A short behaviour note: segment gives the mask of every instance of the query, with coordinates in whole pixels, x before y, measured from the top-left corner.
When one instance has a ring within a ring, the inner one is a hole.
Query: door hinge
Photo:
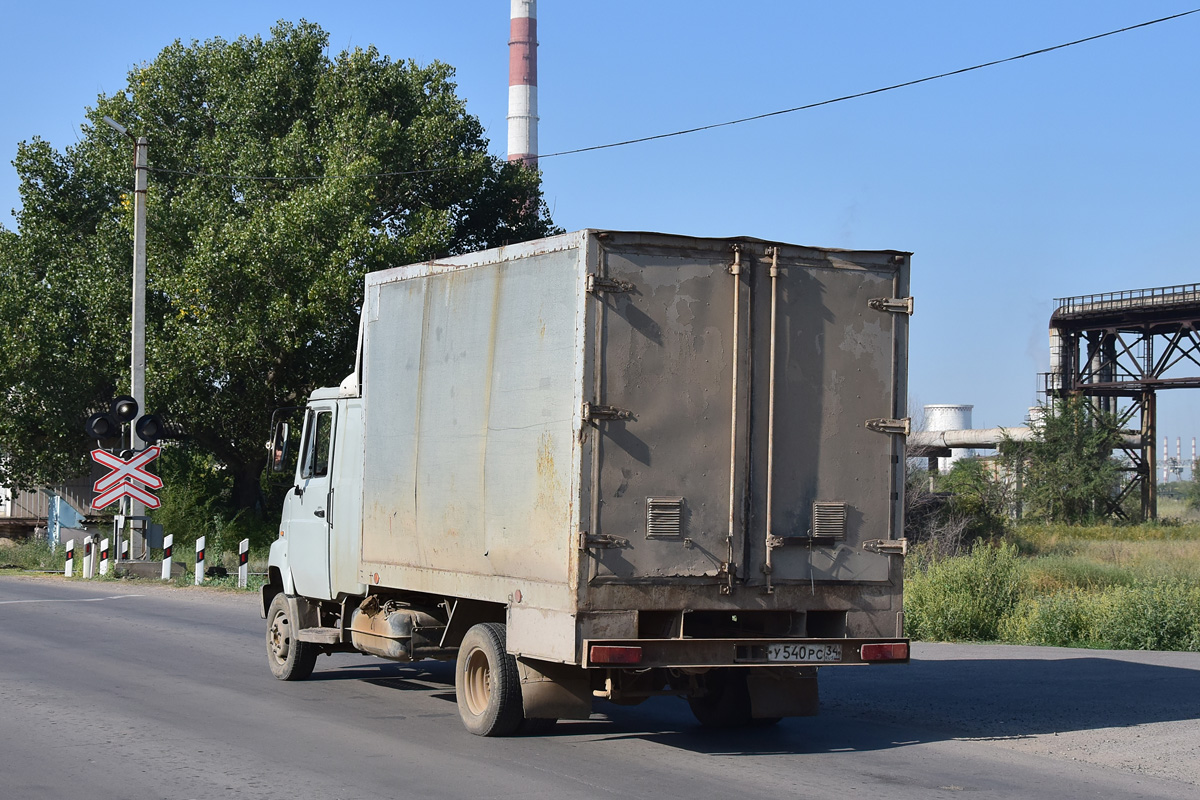
[[[872,309],[882,312],[903,313],[910,316],[914,313],[914,298],[910,296],[902,298],[873,298],[868,301],[868,306]]]
[[[882,433],[897,434],[907,436],[911,434],[911,418],[905,418],[897,419],[882,418],[867,420],[865,424],[870,430]]]
[[[875,539],[862,542],[862,549],[869,552],[877,554],[895,555],[906,556],[908,549],[908,542],[907,538],[901,538],[891,540]]]
[[[578,536],[578,548],[581,550],[587,550],[593,548],[622,548],[630,546],[629,540],[625,538],[604,534],[590,534],[585,531],[581,531]]]
[[[631,411],[608,405],[584,402],[582,410],[582,417],[584,422],[591,423],[602,421],[621,420],[632,420],[634,415]]]
[[[729,562],[721,562],[718,569],[717,576],[721,582],[719,588],[719,593],[723,595],[728,595],[732,594],[732,590],[736,576],[736,565]]]
[[[611,293],[629,292],[633,290],[635,286],[631,282],[615,279],[601,277],[590,272],[586,277],[585,287],[587,292],[592,293],[604,292]]]

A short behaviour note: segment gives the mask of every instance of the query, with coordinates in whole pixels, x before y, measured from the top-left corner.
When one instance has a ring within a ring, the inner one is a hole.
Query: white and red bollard
[[[73,565],[75,540],[71,539],[66,542],[66,557],[64,569],[64,576],[69,578],[73,576]]]
[[[120,541],[120,561],[129,561],[130,544],[130,540],[126,538],[122,537]]]
[[[109,569],[109,550],[110,540],[106,538],[101,540],[100,548],[99,571],[99,575],[103,576],[107,574]]]
[[[204,579],[205,563],[205,552],[206,536],[201,536],[196,541],[196,548],[195,585],[201,585]]]
[[[238,588],[246,588],[248,579],[248,563],[249,539],[243,539],[239,544]]]
[[[94,578],[93,551],[93,537],[89,535],[84,538],[85,549],[83,563],[83,579],[89,579]]]
[[[173,544],[173,535],[167,534],[164,539],[164,551],[161,576],[161,580],[170,580],[171,576]]]

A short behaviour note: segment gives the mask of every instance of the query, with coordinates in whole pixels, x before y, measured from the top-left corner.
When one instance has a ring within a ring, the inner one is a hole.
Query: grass
[[[62,574],[65,566],[65,554],[62,546],[53,551],[46,540],[42,538],[32,538],[24,540],[0,539],[0,570],[43,571],[55,570]]]
[[[1183,650],[1200,651],[1200,523],[1172,522],[1119,526],[1019,525],[999,543],[979,544],[968,555],[938,559],[918,551],[908,560],[905,606],[910,635],[916,638],[952,641],[970,640],[1121,649]]]

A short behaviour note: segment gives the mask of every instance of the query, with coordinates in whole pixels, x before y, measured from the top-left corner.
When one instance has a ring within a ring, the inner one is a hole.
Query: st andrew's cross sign
[[[96,449],[91,452],[91,456],[97,463],[110,469],[109,473],[95,482],[94,488],[96,495],[91,504],[93,509],[99,510],[126,496],[139,501],[149,508],[159,508],[160,500],[146,489],[160,489],[163,485],[161,478],[143,469],[160,454],[161,450],[158,446],[152,446],[136,454],[127,460],[105,450]],[[135,481],[142,483],[146,488],[139,486]]]

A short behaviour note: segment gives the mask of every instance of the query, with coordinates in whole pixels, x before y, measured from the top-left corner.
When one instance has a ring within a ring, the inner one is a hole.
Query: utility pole
[[[146,204],[148,181],[148,139],[143,136],[137,138],[135,146],[134,238],[132,297],[131,391],[139,409],[145,409],[145,303],[146,281],[146,224],[147,217]],[[130,441],[132,450],[138,451],[145,445],[131,425]]]
[[[134,137],[125,127],[108,116],[103,116],[104,122],[122,135],[135,141],[134,232],[132,295],[131,380],[131,395],[135,400],[139,409],[145,409],[145,305],[146,283],[146,245],[148,170],[148,137]],[[135,427],[131,423],[129,437],[130,449],[138,452],[146,444],[137,434]],[[145,517],[145,508],[143,504],[130,498],[127,517]],[[143,537],[134,530],[130,548],[130,556],[135,557],[136,550],[135,543],[141,543],[145,547]]]

